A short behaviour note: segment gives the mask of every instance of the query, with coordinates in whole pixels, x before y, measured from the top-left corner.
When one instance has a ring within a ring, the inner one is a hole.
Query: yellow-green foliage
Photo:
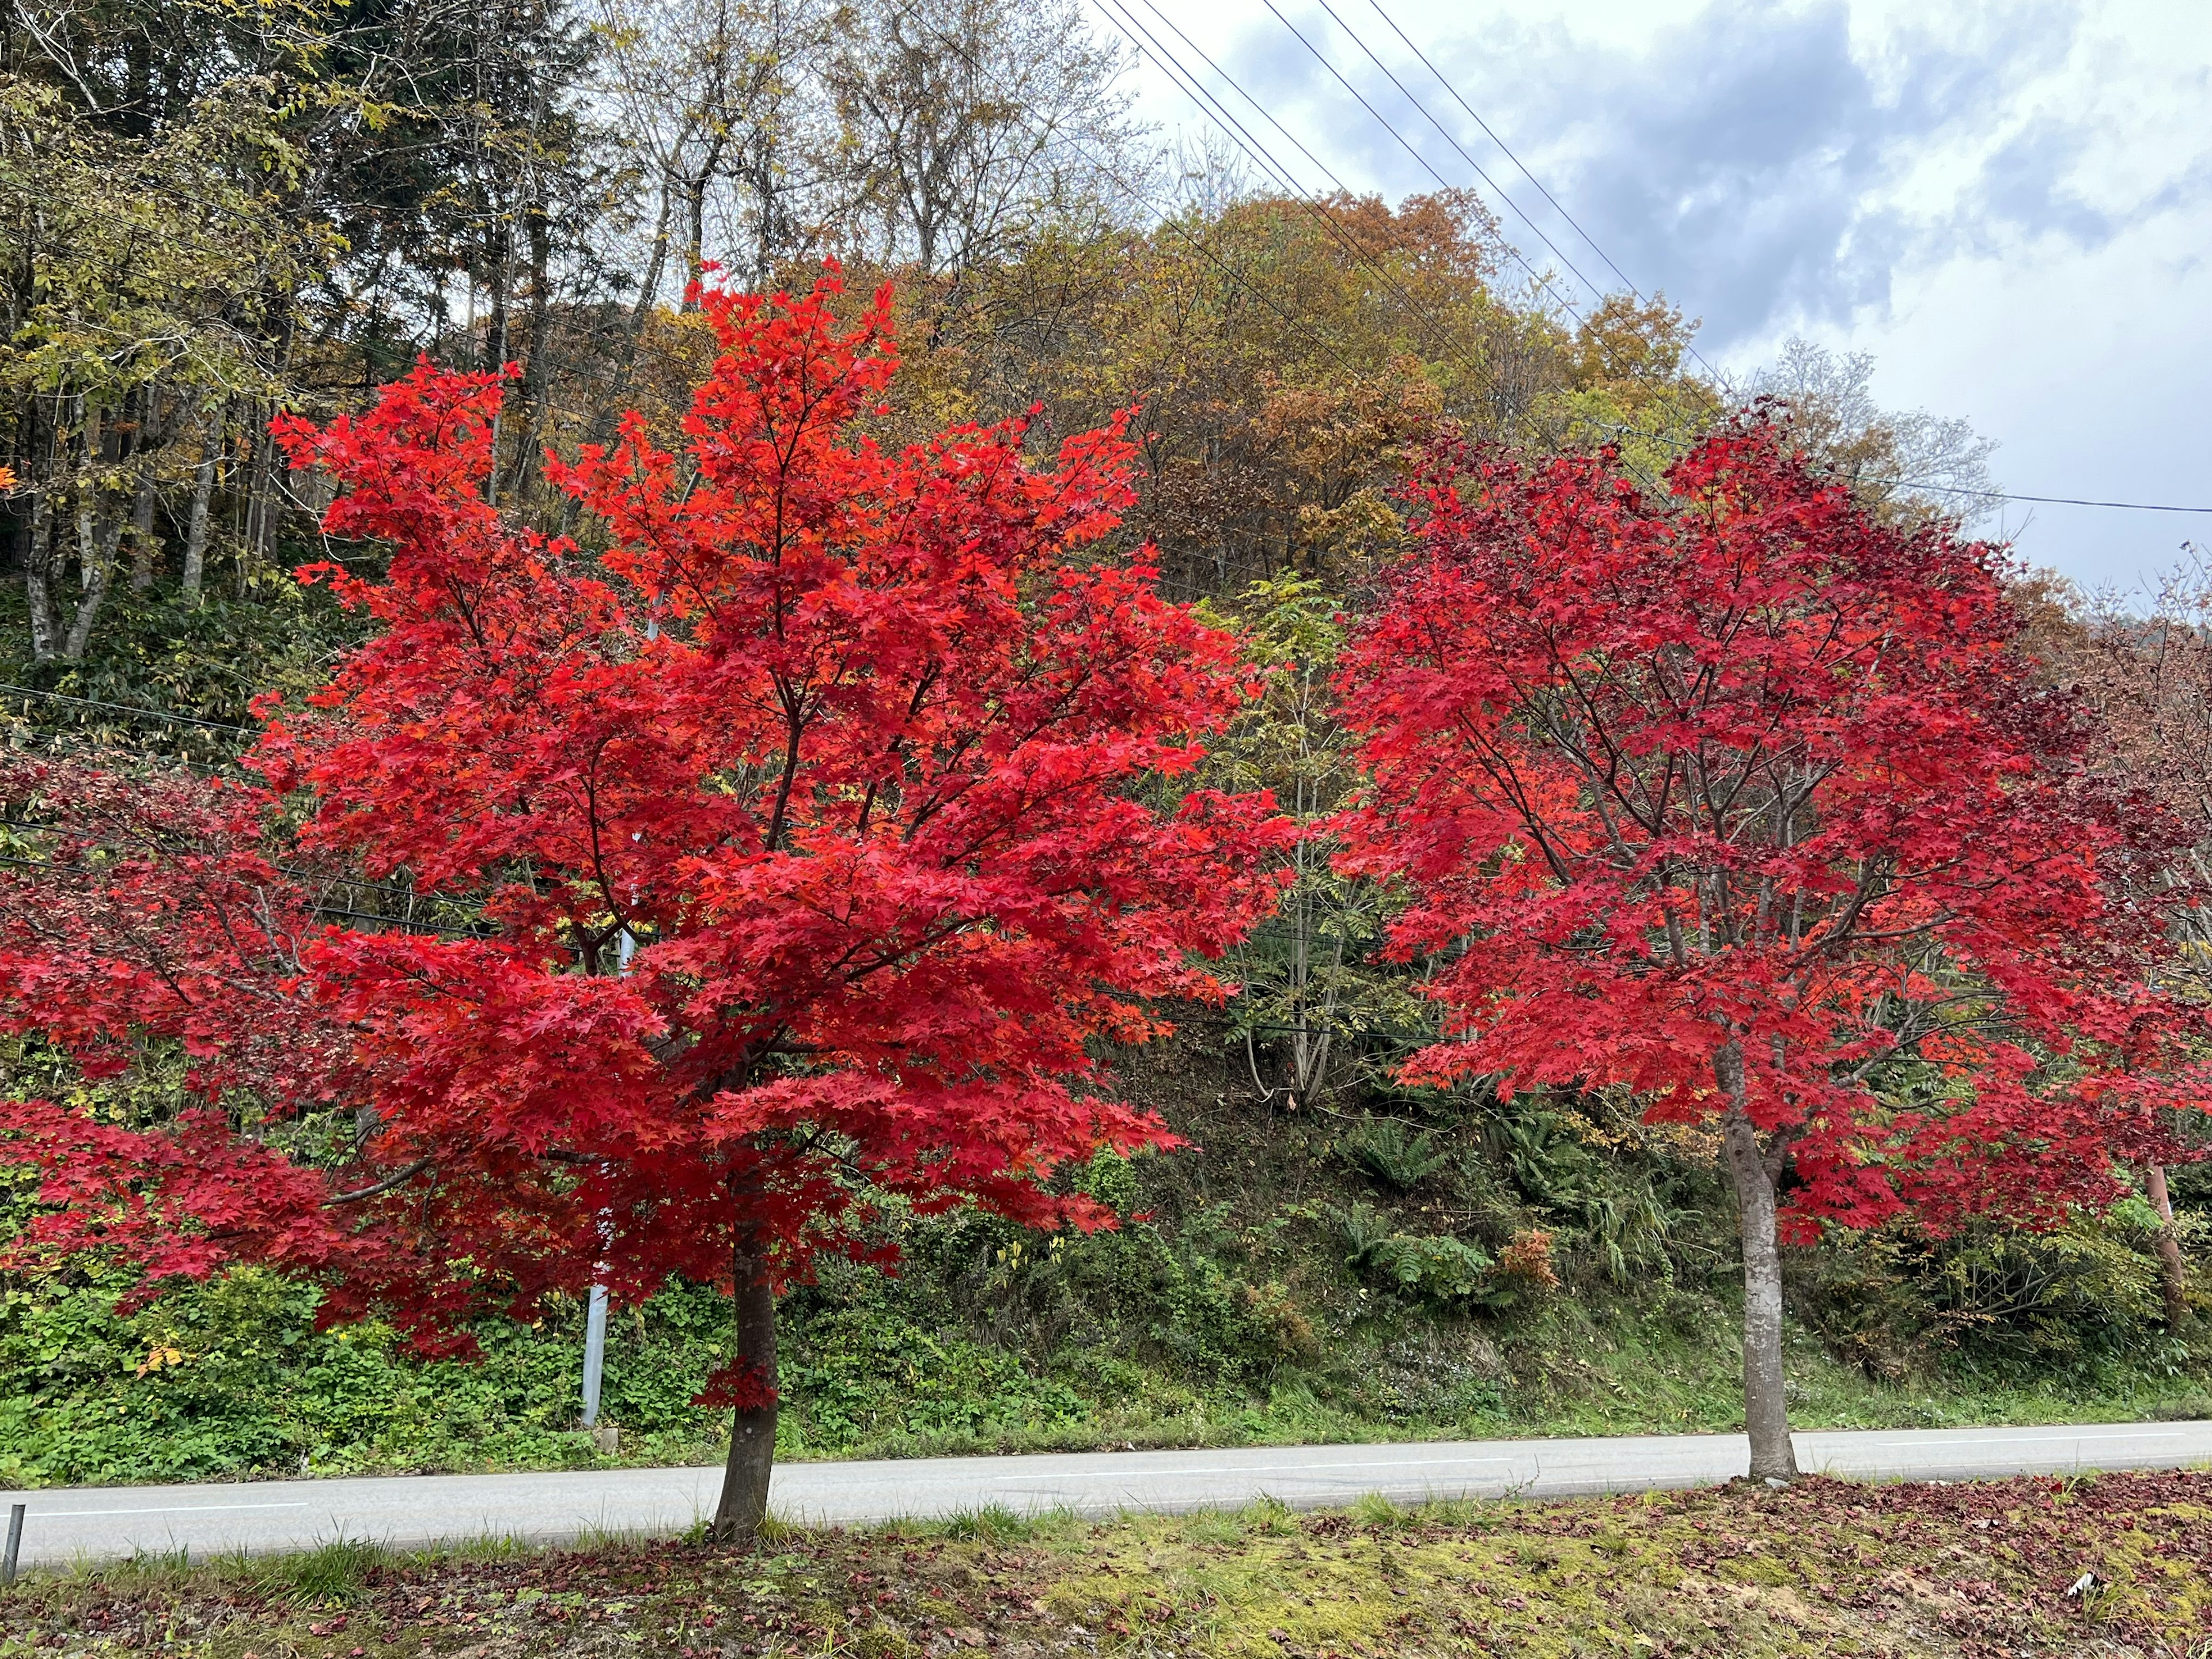
[[[287,1561],[229,1561],[195,1569],[166,1560],[32,1579],[0,1601],[0,1655],[162,1653],[189,1659],[574,1658],[617,1653],[665,1659],[704,1655],[942,1659],[956,1655],[1101,1655],[1122,1659],[1364,1659],[1418,1656],[1713,1655],[1741,1659],[1837,1654],[1949,1659],[1999,1653],[2199,1656],[2212,1626],[2212,1474],[2182,1473],[1910,1487],[1808,1480],[1779,1493],[1759,1486],[1545,1504],[1458,1502],[1402,1510],[1371,1498],[1340,1514],[1302,1515],[1265,1503],[1236,1513],[1095,1522],[993,1510],[859,1534],[775,1528],[757,1553],[608,1540],[568,1553],[487,1547],[405,1558],[339,1544]]]

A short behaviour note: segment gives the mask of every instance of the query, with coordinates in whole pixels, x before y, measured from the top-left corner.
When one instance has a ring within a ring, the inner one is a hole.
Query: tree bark
[[[219,409],[210,414],[201,458],[197,469],[185,533],[181,586],[182,597],[187,605],[196,605],[201,602],[212,495],[222,452],[225,410]]]
[[[74,613],[58,644],[61,659],[71,662],[82,660],[89,645],[93,627],[110,589],[115,561],[126,521],[113,502],[100,500],[102,487],[89,472],[77,490],[76,522],[80,568],[80,592]],[[95,417],[88,416],[88,457],[98,458],[100,452],[93,447]]]
[[[2165,1170],[2160,1164],[2146,1165],[2146,1184],[2149,1199],[2162,1224],[2157,1246],[2161,1265],[2161,1286],[2168,1328],[2178,1328],[2189,1322],[2191,1316],[2187,1299],[2185,1265],[2174,1229],[2174,1219]]]
[[[120,514],[103,514],[100,528],[87,534],[81,517],[80,529],[84,537],[80,556],[84,560],[82,587],[75,613],[62,642],[60,655],[65,661],[81,661],[88,650],[94,623],[101,610],[111,584],[115,555],[124,525]]]
[[[525,217],[529,251],[530,290],[526,315],[527,349],[516,399],[520,422],[511,476],[502,488],[514,505],[526,508],[539,462],[538,441],[544,422],[551,363],[546,343],[549,331],[550,237],[549,219],[543,201],[534,202]]]
[[[33,498],[32,521],[25,563],[26,593],[34,661],[40,663],[51,662],[59,654],[62,629],[54,589],[63,561],[56,556],[56,505],[52,489],[40,489]]]
[[[157,493],[149,466],[142,466],[135,489],[131,518],[131,574],[130,586],[135,593],[150,592],[154,586],[159,547],[154,531]]]
[[[734,1255],[734,1323],[738,1360],[768,1392],[765,1404],[735,1411],[723,1490],[713,1523],[713,1535],[718,1541],[750,1545],[757,1539],[766,1516],[776,1431],[778,1372],[775,1299],[764,1254],[750,1243],[741,1243]]]
[[[1723,1149],[1737,1200],[1742,1249],[1745,1291],[1742,1334],[1745,1410],[1752,1479],[1795,1480],[1798,1474],[1787,1415],[1782,1341],[1784,1301],[1776,1215],[1775,1182],[1748,1113],[1741,1051],[1733,1042],[1714,1055],[1714,1074],[1730,1104],[1721,1120]]]

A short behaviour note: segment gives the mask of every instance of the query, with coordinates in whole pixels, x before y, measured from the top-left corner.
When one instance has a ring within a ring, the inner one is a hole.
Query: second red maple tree
[[[1990,548],[1964,544],[1940,524],[1908,531],[1877,522],[1788,452],[1786,432],[1751,417],[1697,446],[1652,495],[1608,454],[1533,464],[1447,444],[1432,454],[1418,490],[1419,551],[1393,575],[1386,606],[1354,642],[1340,689],[1371,781],[1345,826],[1348,866],[1406,884],[1413,901],[1392,937],[1401,956],[1436,952],[1446,1035],[1407,1066],[1413,1081],[1493,1079],[1505,1093],[1547,1086],[1632,1091],[1653,1121],[1710,1127],[1735,1186],[1743,1245],[1745,1397],[1754,1476],[1796,1474],[1784,1401],[1780,1231],[1812,1241],[1824,1221],[1863,1227],[1907,1212],[1936,1230],[1983,1211],[2035,1223],[2117,1195],[2119,1167],[2166,1148],[2167,1109],[2203,1103],[2179,1042],[2190,1015],[2148,987],[2176,946],[2161,918],[2177,827],[2154,811],[2130,811],[2083,768],[2082,710],[2037,686]]]

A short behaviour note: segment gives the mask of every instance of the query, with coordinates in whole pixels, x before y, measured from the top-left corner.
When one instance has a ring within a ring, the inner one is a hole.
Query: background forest
[[[664,444],[715,347],[691,285],[777,286],[841,260],[855,301],[894,281],[904,368],[875,424],[886,441],[1039,409],[1039,446],[1137,406],[1141,501],[1103,557],[1154,544],[1164,587],[1242,626],[1269,686],[1210,764],[1317,822],[1350,784],[1325,687],[1346,624],[1402,532],[1394,486],[1406,448],[1438,424],[1538,453],[1610,444],[1652,471],[1733,403],[1762,392],[1786,404],[1803,447],[1884,515],[1952,514],[1988,486],[1987,449],[1961,423],[1875,408],[1864,363],[1793,347],[1753,386],[1721,387],[1694,358],[1692,319],[1634,291],[1570,312],[1469,191],[1383,201],[1286,191],[1261,134],[1227,125],[1218,149],[1165,149],[1131,123],[1116,82],[1128,46],[1060,0],[605,0],[586,4],[433,0],[119,0],[12,9],[0,50],[0,702],[16,745],[100,750],[221,771],[245,743],[251,699],[318,683],[360,625],[294,568],[378,556],[320,539],[316,478],[284,471],[268,421],[354,410],[415,359],[514,374],[488,494],[548,532],[572,527],[539,457],[611,437],[621,410],[641,409]],[[1640,1125],[1630,1101],[1401,1090],[1391,1064],[1433,1033],[1419,971],[1370,961],[1394,897],[1333,874],[1309,837],[1283,908],[1236,964],[1245,992],[1121,1071],[1194,1150],[1090,1166],[1084,1182],[1126,1218],[1118,1233],[1045,1237],[975,1216],[894,1221],[905,1272],[830,1271],[789,1301],[785,1454],[1727,1425],[1738,1420],[1734,1218],[1710,1145]],[[313,1289],[244,1271],[124,1316],[100,1278],[0,1280],[0,1482],[585,1460],[605,1455],[575,1429],[580,1317],[487,1331],[482,1365],[418,1364],[376,1328],[316,1334]],[[2205,1389],[2212,1181],[2191,1168],[2049,1236],[1883,1231],[1793,1259],[1795,1412],[1802,1425],[2212,1413]],[[2026,647],[2109,717],[2107,765],[2212,830],[2212,654],[2190,580],[2134,611],[2022,576]],[[714,1455],[717,1425],[688,1402],[727,1341],[716,1297],[677,1287],[620,1320],[610,1342],[607,1409],[629,1459]],[[126,1077],[88,1085],[35,1043],[7,1053],[10,1085],[153,1117],[181,1086],[182,1058],[151,1044]],[[363,882],[325,892],[332,914],[424,927],[460,925]]]

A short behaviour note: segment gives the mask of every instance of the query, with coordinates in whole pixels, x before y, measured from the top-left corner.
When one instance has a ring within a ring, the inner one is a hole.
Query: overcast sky
[[[2000,444],[1993,466],[2003,488],[2036,494],[2212,506],[2206,444],[2212,368],[2212,4],[2201,0],[2064,4],[2027,0],[1677,3],[1675,0],[1381,0],[1381,5],[1624,274],[1704,319],[1702,353],[1731,373],[1753,368],[1791,333],[1877,357],[1875,392],[1884,404],[1963,416]],[[1262,0],[1156,0],[1161,9],[1349,182],[1397,198],[1437,180],[1337,83]],[[1310,0],[1274,2],[1448,180],[1474,182],[1469,167],[1354,43],[1370,46],[1559,246],[1555,255],[1510,207],[1499,210],[1515,242],[1582,302],[1560,256],[1601,283],[1612,273],[1419,64],[1368,0]],[[2212,517],[2017,506],[1984,528],[2015,532],[2021,555],[2094,586],[2127,587],[2178,561],[2185,538],[2212,547]],[[1196,134],[1202,118],[1149,65],[1136,80],[1145,117]],[[1126,2],[1157,31],[1146,0]]]

